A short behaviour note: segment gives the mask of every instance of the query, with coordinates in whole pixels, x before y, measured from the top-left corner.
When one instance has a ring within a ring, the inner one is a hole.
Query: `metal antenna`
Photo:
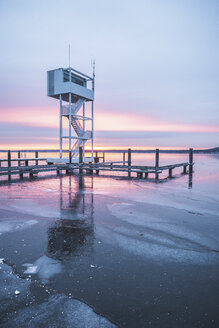
[[[93,75],[95,78],[95,59],[93,59]]]
[[[92,85],[92,89],[94,92],[95,82],[95,61],[93,58],[92,63],[93,74]]]
[[[71,56],[70,49],[70,43],[69,46],[69,68],[70,66],[70,54]]]

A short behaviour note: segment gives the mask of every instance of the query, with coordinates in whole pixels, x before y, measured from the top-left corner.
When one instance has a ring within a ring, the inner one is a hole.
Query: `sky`
[[[127,1],[49,0],[45,1],[13,0],[0,0],[0,131],[0,148],[35,148],[58,147],[59,125],[59,102],[52,98],[47,97],[47,88],[46,71],[61,67],[68,67],[68,45],[71,44],[71,66],[87,74],[91,74],[91,60],[95,58],[96,64],[95,114],[95,146],[114,148],[184,148],[188,147],[205,148],[219,146],[219,19],[219,1],[209,0],[143,0]]]

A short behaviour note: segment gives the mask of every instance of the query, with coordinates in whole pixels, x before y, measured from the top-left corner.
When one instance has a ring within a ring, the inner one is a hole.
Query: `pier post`
[[[148,177],[148,172],[145,172],[145,179],[149,178]]]
[[[159,149],[156,149],[155,158],[155,166],[158,167],[159,167]]]
[[[123,152],[123,165],[125,165],[125,152]]]
[[[189,151],[189,188],[192,188],[192,184],[193,168],[193,148],[190,148]]]
[[[188,188],[191,189],[192,187],[193,180],[192,182],[193,178],[193,174],[192,173],[193,172],[189,173],[188,178]]]
[[[79,162],[80,166],[79,170],[79,174],[82,174],[83,172],[82,168],[83,160],[83,148],[81,147],[79,147]]]
[[[70,165],[72,161],[71,150],[69,152],[69,163]]]
[[[35,158],[37,158],[38,158],[38,152],[36,150],[35,154]],[[38,160],[36,159],[35,164],[37,167],[38,165]]]
[[[103,152],[103,162],[105,162],[105,152]]]
[[[93,171],[91,167],[91,164],[89,164],[89,168],[91,168],[87,170],[87,174],[88,173],[93,175]]]
[[[20,151],[18,151],[18,159],[22,158],[21,157]],[[21,166],[20,160],[18,160],[18,166]]]
[[[169,178],[172,178],[172,168],[169,168]]]
[[[190,148],[189,151],[189,174],[192,174],[193,170],[193,148]]]
[[[131,150],[129,147],[128,152],[128,177],[131,177]]]
[[[97,151],[95,154],[94,162],[97,163],[99,162],[98,153]]]
[[[143,173],[141,172],[137,172],[137,176],[138,178],[142,178],[143,177]]]
[[[159,167],[159,149],[156,149],[155,158],[155,171],[156,169],[155,178],[158,179],[159,177],[159,173],[158,175],[157,171]]]
[[[8,167],[11,167],[11,152],[9,149],[8,154]]]
[[[186,174],[187,172],[187,166],[185,164],[183,167],[183,174]]]
[[[11,167],[11,152],[9,149],[8,154],[8,168]],[[11,181],[11,175],[8,175],[8,181]]]
[[[21,170],[19,174],[20,179],[22,179],[23,178],[23,174]],[[22,158],[21,157],[21,153],[22,152],[18,151],[18,159]],[[18,165],[20,168],[21,164],[20,159],[18,162]]]

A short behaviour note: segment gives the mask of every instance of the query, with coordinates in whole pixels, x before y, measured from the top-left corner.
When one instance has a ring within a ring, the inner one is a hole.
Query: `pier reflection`
[[[60,205],[61,219],[57,220],[48,230],[48,255],[54,258],[58,259],[64,256],[72,256],[84,254],[92,252],[94,236],[93,215],[93,179],[91,176],[90,178],[81,176],[78,177],[72,176],[60,177]],[[84,180],[84,179],[86,179],[86,185]]]
[[[193,173],[189,173],[188,176],[188,188],[191,189],[192,188],[193,180]]]
[[[188,188],[191,189],[192,188],[193,180],[193,166],[189,166],[188,177]]]

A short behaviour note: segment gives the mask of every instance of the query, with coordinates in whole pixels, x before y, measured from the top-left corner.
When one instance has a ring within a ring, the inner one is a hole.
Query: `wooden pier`
[[[101,172],[113,172],[124,173],[128,178],[135,177],[144,179],[148,179],[149,175],[152,175],[155,180],[159,180],[159,176],[163,171],[167,171],[167,178],[173,178],[173,170],[180,167],[183,169],[182,174],[190,173],[191,174],[193,170],[193,149],[189,148],[189,161],[187,162],[173,164],[161,166],[159,164],[159,156],[160,152],[158,148],[155,151],[155,166],[139,165],[132,165],[132,150],[122,151],[122,161],[105,161],[105,151],[100,151],[96,152],[93,163],[83,163],[82,148],[80,148],[79,155],[79,163],[46,163],[47,157],[39,157],[39,152],[53,152],[50,150],[46,151],[25,151],[30,153],[34,153],[35,157],[21,158],[21,151],[7,151],[7,158],[0,159],[0,176],[8,176],[8,180],[11,181],[12,176],[18,175],[21,180],[26,175],[32,178],[42,172],[56,171],[57,174],[70,174],[77,170],[79,171],[79,174],[98,174]],[[17,157],[12,159],[12,154],[17,153]],[[97,154],[101,152],[101,157]],[[126,154],[128,155],[126,161]]]

